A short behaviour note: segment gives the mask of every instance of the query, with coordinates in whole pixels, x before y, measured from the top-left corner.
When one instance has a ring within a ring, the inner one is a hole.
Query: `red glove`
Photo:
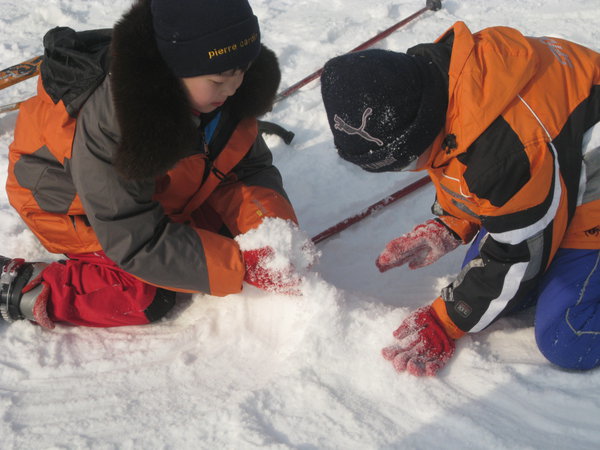
[[[399,372],[405,371],[416,376],[435,376],[439,370],[444,367],[455,351],[455,342],[448,335],[431,306],[428,306],[417,310],[404,320],[400,326],[392,335],[401,342],[382,349],[382,354],[384,358],[391,361],[395,369]]]
[[[376,261],[377,266],[382,273],[392,268],[408,263],[410,269],[416,269],[431,264],[447,253],[459,246],[461,241],[456,238],[449,229],[437,220],[429,220],[422,224],[418,225],[410,232],[389,242]]]
[[[246,268],[246,272],[244,277],[244,281],[266,291],[290,295],[300,295],[299,286],[301,279],[292,265],[282,270],[275,270],[268,267],[268,263],[274,256],[274,252],[272,248],[267,246],[262,248],[243,251],[242,253]]]

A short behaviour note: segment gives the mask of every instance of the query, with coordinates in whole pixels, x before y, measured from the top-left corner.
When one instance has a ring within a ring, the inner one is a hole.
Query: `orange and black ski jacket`
[[[454,337],[481,330],[503,315],[521,306],[528,300],[559,247],[600,249],[600,211],[600,54],[568,41],[546,37],[526,37],[512,28],[494,27],[472,34],[463,22],[459,22],[434,43],[414,47],[408,53],[425,54],[447,76],[449,99],[445,128],[433,145],[427,168],[436,189],[434,212],[464,243],[468,243],[481,227],[488,231],[479,248],[479,255],[465,266],[454,282],[444,290],[433,306]]]
[[[202,292],[220,296],[240,291],[245,270],[238,245],[232,237],[258,226],[264,217],[277,217],[297,221],[283,188],[280,173],[272,164],[272,155],[257,131],[257,103],[248,98],[248,91],[260,94],[265,77],[272,85],[264,95],[273,96],[277,86],[279,74],[275,57],[266,47],[246,75],[243,85],[215,117],[197,117],[191,113],[181,82],[172,76],[158,55],[152,35],[139,36],[140,23],[150,30],[148,5],[141,1],[113,31],[76,32],[63,28],[53,30],[45,36],[46,52],[36,95],[21,106],[11,147],[7,190],[10,202],[49,252],[75,254],[102,250],[123,269],[150,284],[186,292]],[[259,82],[253,71],[261,71]],[[207,122],[212,137],[207,139]],[[277,71],[270,79],[268,70]]]

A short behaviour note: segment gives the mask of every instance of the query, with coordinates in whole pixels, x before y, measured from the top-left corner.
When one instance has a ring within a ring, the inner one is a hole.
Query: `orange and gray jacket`
[[[238,246],[232,237],[258,226],[264,217],[277,217],[297,221],[283,188],[280,173],[272,164],[272,155],[257,131],[257,117],[270,109],[279,81],[279,69],[274,54],[265,48],[246,74],[244,83],[216,115],[209,117],[192,115],[182,83],[172,75],[160,58],[153,39],[148,2],[143,1],[136,4],[112,30],[100,30],[76,33],[68,28],[53,29],[44,37],[45,53],[37,94],[21,106],[10,151],[7,191],[10,202],[49,252],[75,254],[102,250],[124,270],[151,284],[175,290],[223,295],[240,291],[245,270]]]
[[[434,303],[434,308],[455,337],[483,329],[499,317],[523,305],[529,298],[559,247],[600,249],[600,54],[568,41],[546,37],[526,37],[512,28],[494,27],[472,34],[463,22],[458,22],[433,44],[422,44],[408,51],[428,56],[436,68],[445,74],[448,84],[449,100],[445,128],[434,144],[427,168],[436,189],[436,201],[432,210],[464,243],[468,243],[481,226],[488,232],[479,247],[479,255],[467,265]]]

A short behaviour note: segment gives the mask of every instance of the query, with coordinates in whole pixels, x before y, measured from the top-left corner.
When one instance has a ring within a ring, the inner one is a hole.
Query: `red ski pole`
[[[379,41],[385,38],[400,28],[404,26],[424,13],[428,11],[436,11],[441,9],[441,0],[426,0],[426,6],[400,21],[394,25],[381,32],[370,39],[351,50],[348,53],[364,50],[370,47]],[[278,102],[294,93],[307,84],[320,77],[323,70],[323,68],[321,68],[279,93],[275,98],[275,102]]]
[[[425,176],[400,190],[371,205],[361,212],[355,215],[345,219],[333,226],[325,230],[312,238],[312,242],[316,244],[344,230],[352,225],[377,212],[381,209],[398,200],[404,197],[430,182],[429,176]]]

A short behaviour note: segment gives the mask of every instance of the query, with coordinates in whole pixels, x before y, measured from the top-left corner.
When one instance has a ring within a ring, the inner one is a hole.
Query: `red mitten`
[[[283,269],[274,269],[268,266],[274,256],[274,252],[272,248],[267,246],[262,248],[243,251],[242,253],[246,268],[244,281],[266,291],[290,295],[300,295],[299,286],[301,279],[292,265]]]
[[[399,342],[383,349],[382,354],[385,359],[392,361],[393,366],[399,372],[405,371],[416,376],[435,376],[439,370],[444,367],[455,351],[455,342],[447,333],[431,306],[428,306],[417,310],[404,320],[398,329],[394,331],[393,335]]]
[[[376,264],[381,273],[393,268],[408,263],[410,269],[416,269],[431,264],[447,253],[459,246],[461,241],[456,238],[449,229],[437,220],[429,220],[424,223],[416,226],[412,231],[389,242],[376,261]]]

